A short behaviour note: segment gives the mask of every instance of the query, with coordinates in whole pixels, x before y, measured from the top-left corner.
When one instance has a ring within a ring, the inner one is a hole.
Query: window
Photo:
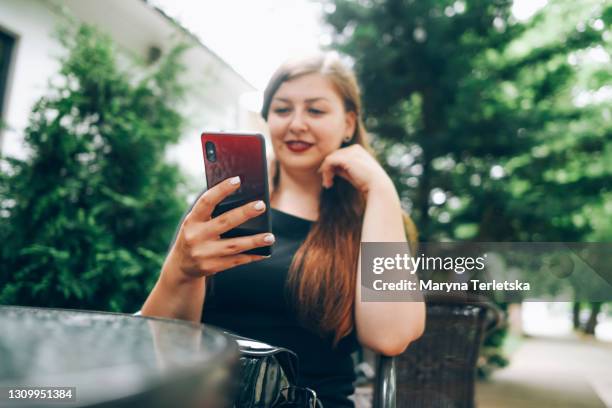
[[[10,65],[12,53],[14,47],[15,39],[11,36],[1,31],[0,32],[0,151],[1,153],[2,139],[2,125],[4,117],[4,105]]]

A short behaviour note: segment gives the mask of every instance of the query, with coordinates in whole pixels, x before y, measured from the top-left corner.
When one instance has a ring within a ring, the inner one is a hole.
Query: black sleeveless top
[[[212,284],[207,286],[202,322],[223,328],[240,335],[290,349],[299,356],[299,374],[298,385],[308,387],[314,390],[322,401],[325,408],[336,407],[354,407],[353,402],[347,398],[354,392],[353,382],[355,379],[353,361],[350,354],[357,349],[358,344],[355,331],[341,340],[335,349],[332,345],[332,337],[324,339],[300,325],[290,303],[285,287],[289,268],[294,255],[306,237],[313,222],[277,210],[271,209],[272,230],[276,239],[271,258],[222,271],[214,276]]]

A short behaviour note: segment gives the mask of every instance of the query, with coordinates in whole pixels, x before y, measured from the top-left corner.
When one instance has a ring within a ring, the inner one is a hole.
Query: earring
[[[348,135],[344,137],[343,140],[346,143],[350,142],[352,138],[352,136],[350,135]]]

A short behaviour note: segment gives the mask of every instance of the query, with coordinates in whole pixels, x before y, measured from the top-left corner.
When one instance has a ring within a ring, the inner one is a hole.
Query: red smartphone
[[[239,176],[241,180],[240,188],[233,194],[225,198],[215,209],[212,215],[214,217],[250,202],[258,200],[264,201],[266,205],[266,212],[223,234],[221,238],[228,238],[252,235],[271,231],[269,191],[265,145],[264,137],[260,134],[252,133],[208,132],[204,131],[201,135],[205,171],[208,189],[231,177]],[[252,249],[244,253],[263,255],[271,255],[271,246],[266,246]]]

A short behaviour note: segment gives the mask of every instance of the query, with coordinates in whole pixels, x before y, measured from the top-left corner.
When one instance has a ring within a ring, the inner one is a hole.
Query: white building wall
[[[241,103],[241,95],[251,92],[255,89],[218,57],[170,19],[141,0],[1,0],[0,5],[0,29],[17,36],[17,40],[13,55],[4,115],[9,128],[3,132],[2,154],[20,157],[28,155],[23,146],[23,131],[28,121],[29,113],[35,101],[46,92],[49,79],[57,73],[59,66],[57,59],[63,51],[53,33],[64,18],[61,13],[62,7],[79,20],[95,25],[111,36],[118,45],[126,61],[146,61],[150,47],[155,46],[167,53],[178,41],[184,41],[192,46],[184,53],[183,62],[187,70],[180,76],[188,91],[185,100],[178,108],[186,119],[184,133],[179,144],[168,151],[169,159],[178,163],[191,179],[195,188],[203,186],[203,166],[199,135],[203,129],[236,129],[266,132],[264,123],[260,120]]]
[[[2,0],[0,4],[0,29],[16,37],[16,42],[12,57],[5,99],[4,118],[7,128],[2,131],[2,154],[23,158],[26,154],[23,144],[23,131],[27,124],[30,111],[37,99],[44,94],[48,88],[48,80],[60,69],[57,60],[63,51],[57,40],[52,35],[58,19],[41,1]]]

